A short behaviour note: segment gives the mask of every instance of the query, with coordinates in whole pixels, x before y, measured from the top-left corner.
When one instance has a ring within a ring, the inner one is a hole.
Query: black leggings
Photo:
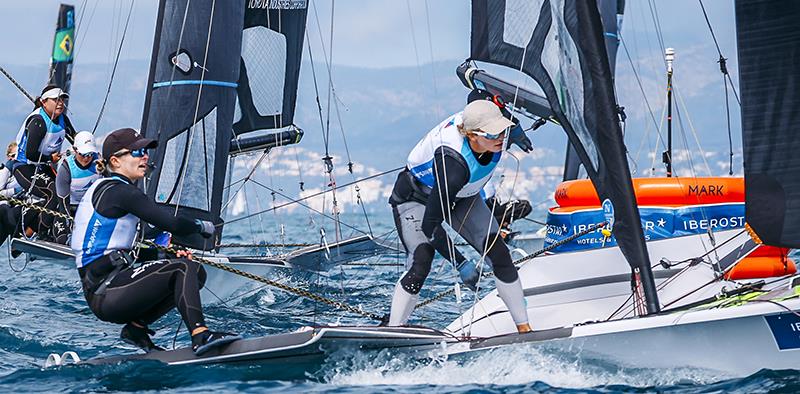
[[[13,173],[14,177],[25,192],[44,199],[44,208],[52,211],[56,211],[58,206],[58,201],[55,186],[55,178],[56,174],[51,166],[47,164],[25,164],[17,167]],[[41,234],[49,234],[51,228],[55,217],[51,214],[37,211],[32,214],[26,213],[24,216],[24,224],[35,229]],[[38,220],[30,220],[30,217],[38,217]]]
[[[83,289],[90,307],[97,317],[104,321],[122,324],[133,321],[145,325],[151,324],[176,307],[190,332],[198,327],[205,326],[204,317],[199,292],[206,280],[206,272],[198,263],[187,259],[168,259],[144,262],[135,268],[128,268],[118,273],[107,287],[103,295],[95,296],[93,289]],[[104,258],[92,263],[87,268],[98,263],[105,263]],[[101,269],[108,264],[101,264],[97,267]]]

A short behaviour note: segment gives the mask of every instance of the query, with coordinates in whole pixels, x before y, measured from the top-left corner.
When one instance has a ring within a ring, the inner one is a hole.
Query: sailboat
[[[800,6],[774,1],[736,1],[736,14],[745,155],[745,202],[747,230],[731,230],[644,242],[639,226],[631,179],[613,179],[609,149],[621,148],[621,131],[612,116],[614,105],[607,63],[600,38],[600,18],[592,2],[544,1],[533,14],[510,13],[511,2],[488,3],[480,0],[473,1],[473,57],[518,68],[525,53],[523,71],[540,82],[557,120],[566,130],[602,200],[608,196],[614,207],[612,221],[619,246],[558,254],[537,259],[519,269],[531,320],[538,331],[518,336],[495,291],[489,294],[448,326],[448,332],[489,338],[448,347],[448,354],[458,357],[502,346],[527,344],[592,355],[637,367],[699,367],[747,375],[763,368],[796,368],[800,359],[798,279],[787,275],[768,282],[741,283],[727,280],[725,274],[747,257],[766,247],[794,248],[800,245],[797,230],[797,210],[793,190],[798,186],[796,146],[791,134],[798,102],[794,95],[798,71],[793,62],[800,38],[794,27]],[[621,217],[620,208],[624,203],[632,217]],[[607,191],[608,187],[621,189],[623,196]],[[620,218],[633,226],[619,229]],[[517,35],[521,26],[528,26],[524,36]],[[651,276],[645,271],[654,266]]]
[[[226,14],[228,8],[236,9],[238,5],[219,7],[222,11],[208,15],[194,7],[176,6],[173,1],[160,1],[142,128],[146,136],[159,141],[159,147],[151,156],[153,170],[142,187],[156,202],[176,212],[187,212],[217,224],[217,233],[212,242],[199,237],[177,238],[172,242],[200,251],[205,258],[262,275],[269,269],[277,267],[322,272],[340,264],[396,250],[393,246],[368,234],[346,238],[320,242],[280,255],[230,255],[218,252],[224,226],[224,209],[245,190],[255,169],[242,179],[233,180],[232,163],[238,158],[252,154],[260,154],[262,159],[273,149],[299,143],[304,132],[294,124],[294,116],[308,2],[247,2],[242,21],[233,21],[239,16]],[[74,255],[68,246],[44,241],[16,238],[11,241],[11,249],[50,259],[74,260]],[[223,18],[239,27],[223,33],[209,27]],[[208,24],[206,28],[184,31],[183,26]],[[53,64],[59,67],[54,76],[64,75],[64,66],[54,59]],[[164,11],[168,7],[188,19],[184,20]],[[65,28],[58,27],[56,42],[64,35]],[[74,18],[61,18],[73,23]]]

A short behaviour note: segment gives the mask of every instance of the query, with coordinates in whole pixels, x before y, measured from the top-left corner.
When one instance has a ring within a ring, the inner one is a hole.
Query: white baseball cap
[[[68,93],[64,92],[61,88],[57,87],[51,87],[53,88],[48,89],[42,93],[41,98],[42,100],[49,99],[55,99],[60,97],[63,98],[69,98],[69,97]]]
[[[81,131],[75,135],[74,140],[73,147],[76,152],[86,155],[87,154],[98,152],[98,150],[95,145],[93,135],[90,131]]]
[[[498,106],[494,102],[486,100],[477,100],[468,104],[465,108],[462,115],[464,129],[471,131],[481,131],[493,135],[497,135],[515,124],[511,121],[503,116]]]

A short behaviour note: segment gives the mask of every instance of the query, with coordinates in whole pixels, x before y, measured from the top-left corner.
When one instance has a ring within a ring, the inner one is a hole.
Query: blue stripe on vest
[[[83,240],[81,264],[85,266],[102,257],[107,248],[113,234],[118,219],[106,218],[95,211],[89,221]]]

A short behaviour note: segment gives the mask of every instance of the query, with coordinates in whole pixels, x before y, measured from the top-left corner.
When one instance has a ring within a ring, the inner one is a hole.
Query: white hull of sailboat
[[[607,320],[624,304],[630,305],[630,268],[618,247],[611,247],[602,249],[545,256],[532,260],[521,267],[519,273],[526,297],[529,319],[535,329],[544,329],[567,326],[582,322]],[[718,294],[722,286],[735,287],[723,281],[714,281],[715,272],[707,263],[701,263],[687,268],[688,263],[665,270],[659,263],[663,258],[675,262],[702,256],[714,248],[708,235],[695,235],[647,242],[661,304],[670,307],[680,306]],[[494,290],[448,326],[447,330],[456,334],[486,337],[516,332],[516,328],[505,305]],[[742,248],[750,237],[740,230],[714,232],[715,243],[720,246],[705,259],[706,261],[731,260],[743,257]],[[633,315],[631,309],[626,306],[617,318]]]
[[[796,298],[779,303],[756,302],[734,307],[693,311],[591,324],[523,335],[511,335],[470,343],[457,343],[448,348],[448,355],[462,357],[487,350],[505,347],[534,346],[569,354],[579,354],[583,358],[595,357],[629,367],[646,368],[680,368],[687,367],[709,369],[742,376],[751,374],[761,369],[797,369],[800,363],[800,301]]]

